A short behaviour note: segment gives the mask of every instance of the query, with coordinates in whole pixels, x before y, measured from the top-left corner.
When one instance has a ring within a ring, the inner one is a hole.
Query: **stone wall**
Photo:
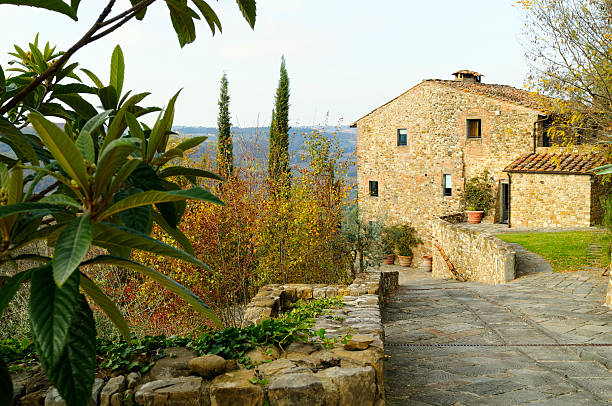
[[[512,228],[533,227],[569,228],[578,227],[588,227],[592,225],[591,216],[591,176],[584,175],[519,173],[511,173],[511,189],[510,220]]]
[[[434,242],[440,246],[458,273],[467,280],[480,282],[488,284],[498,284],[507,282],[515,278],[515,252],[510,245],[487,233],[473,229],[465,224],[452,224],[442,219],[437,219],[432,222],[432,233]],[[432,277],[446,279],[454,277],[438,249],[433,249]]]
[[[605,305],[611,309],[612,309],[612,272],[609,277],[607,292],[607,295],[605,299]]]
[[[495,99],[458,90],[433,81],[425,81],[361,119],[357,123],[357,157],[359,208],[365,220],[383,220],[388,223],[408,222],[415,227],[423,241],[430,247],[430,223],[435,217],[460,211],[459,198],[465,180],[479,175],[487,169],[496,180],[508,178],[503,169],[511,162],[533,149],[533,124],[538,118],[538,111]],[[466,139],[466,122],[467,118],[480,118],[482,122],[482,139]],[[442,174],[450,174],[452,178],[452,196],[442,196]],[[407,129],[408,141],[406,146],[397,146],[397,129]],[[378,181],[379,197],[369,197],[369,181]],[[415,251],[416,256],[426,253],[431,248],[423,247]],[[493,212],[486,220],[490,221],[499,214]]]

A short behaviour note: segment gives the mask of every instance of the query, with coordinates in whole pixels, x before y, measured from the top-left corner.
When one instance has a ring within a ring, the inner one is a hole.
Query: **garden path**
[[[519,268],[518,279],[507,284],[492,286],[477,283],[434,280],[429,273],[415,269],[402,270],[400,274],[400,289],[389,298],[383,313],[386,353],[389,357],[385,362],[387,405],[573,405],[612,405],[612,313],[602,306],[606,279],[596,271],[583,271],[568,273],[553,273],[544,259],[517,246]]]

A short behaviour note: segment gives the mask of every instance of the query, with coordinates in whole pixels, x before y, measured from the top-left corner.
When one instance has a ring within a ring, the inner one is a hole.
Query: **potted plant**
[[[412,262],[413,253],[412,249],[422,242],[416,235],[416,231],[409,224],[401,224],[389,228],[388,233],[389,237],[398,259],[399,265],[405,267],[409,267]]]
[[[394,237],[393,235],[394,231],[393,227],[386,226],[382,229],[381,236],[382,245],[385,253],[387,253],[385,258],[382,262],[386,265],[393,265],[395,262],[395,254],[393,253],[394,241]]]
[[[494,188],[489,176],[488,172],[485,171],[481,176],[472,178],[467,181],[463,192],[461,196],[461,203],[465,208],[469,223],[476,224],[481,222],[483,217],[493,205],[495,200],[494,193]]]

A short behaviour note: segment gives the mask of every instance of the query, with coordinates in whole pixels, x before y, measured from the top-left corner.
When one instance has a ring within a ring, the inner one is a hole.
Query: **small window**
[[[473,138],[480,139],[481,137],[481,119],[467,119],[467,138]]]
[[[370,196],[374,197],[378,197],[378,181],[369,181],[369,192]]]
[[[400,146],[406,146],[407,144],[407,129],[398,129],[397,132],[397,145]]]
[[[542,140],[542,147],[551,147],[551,138],[548,133],[548,131],[544,131],[543,133]]]
[[[443,186],[443,196],[452,196],[452,179],[450,174],[443,174],[443,180],[442,178]]]

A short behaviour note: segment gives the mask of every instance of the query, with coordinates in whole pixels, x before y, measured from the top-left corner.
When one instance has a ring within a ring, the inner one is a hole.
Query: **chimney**
[[[459,81],[471,83],[481,83],[481,77],[485,75],[483,75],[477,72],[468,70],[460,70],[453,73],[454,76],[456,81]]]

